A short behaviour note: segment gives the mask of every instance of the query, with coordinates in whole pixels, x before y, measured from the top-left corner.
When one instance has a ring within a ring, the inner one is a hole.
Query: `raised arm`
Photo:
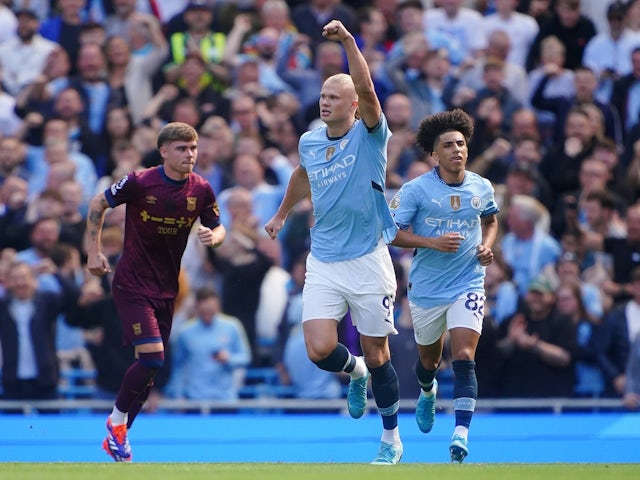
[[[353,36],[339,20],[332,20],[323,29],[323,36],[330,40],[338,41],[342,44],[346,54],[349,68],[349,73],[352,78],[358,98],[358,108],[365,124],[369,127],[374,127],[379,122],[382,109],[378,98],[375,91],[369,68],[365,59],[359,49]]]
[[[275,239],[278,233],[282,228],[289,212],[298,202],[310,194],[310,187],[308,177],[305,169],[298,165],[293,172],[289,181],[285,195],[276,213],[265,226],[266,231],[272,239]]]
[[[109,206],[104,193],[99,193],[93,197],[90,203],[87,218],[86,234],[87,238],[87,267],[92,275],[101,276],[111,271],[108,260],[101,251],[101,236],[105,212]]]

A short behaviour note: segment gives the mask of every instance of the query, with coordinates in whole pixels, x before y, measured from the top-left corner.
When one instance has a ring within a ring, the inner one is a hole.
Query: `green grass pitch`
[[[638,480],[640,476],[640,464],[448,464],[402,464],[395,466],[373,466],[364,464],[242,463],[135,463],[128,464],[70,463],[0,463],[0,479],[5,480],[222,480],[414,480],[534,480]]]

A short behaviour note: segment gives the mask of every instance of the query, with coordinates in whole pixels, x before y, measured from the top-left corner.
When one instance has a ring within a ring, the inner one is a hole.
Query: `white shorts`
[[[391,334],[397,334],[394,324],[394,304],[396,289],[396,278],[391,258],[386,244],[381,241],[374,251],[357,259],[327,263],[319,261],[310,254],[307,258],[307,269],[303,295],[303,312],[302,321],[317,319],[334,319],[339,321],[350,311],[352,322],[360,334],[373,337],[385,337]]]
[[[485,296],[479,292],[469,292],[462,295],[453,303],[427,308],[420,307],[410,301],[410,308],[414,330],[415,341],[420,345],[431,345],[439,339],[446,329],[450,330],[457,327],[468,328],[481,334],[484,314]]]

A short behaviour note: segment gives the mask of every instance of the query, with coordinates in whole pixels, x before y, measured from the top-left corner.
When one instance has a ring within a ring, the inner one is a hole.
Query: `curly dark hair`
[[[457,131],[463,134],[468,145],[474,130],[474,123],[472,117],[460,109],[452,109],[454,110],[440,112],[426,117],[419,124],[416,135],[416,143],[421,149],[427,153],[432,153],[439,138],[444,133],[450,131]]]

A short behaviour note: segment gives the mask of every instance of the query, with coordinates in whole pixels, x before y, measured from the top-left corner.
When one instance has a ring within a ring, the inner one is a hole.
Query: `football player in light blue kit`
[[[421,391],[416,410],[416,420],[421,431],[428,433],[432,428],[435,418],[435,403],[437,388],[436,373],[442,357],[445,330],[449,331],[453,361],[455,428],[450,446],[451,461],[462,462],[468,453],[467,439],[469,426],[477,398],[477,383],[474,358],[483,323],[485,269],[493,260],[492,248],[498,231],[497,212],[493,188],[489,181],[474,173],[465,170],[468,154],[468,143],[474,128],[472,120],[464,111],[457,109],[426,117],[419,125],[416,136],[417,144],[426,152],[430,153],[438,164],[433,170],[405,184],[389,203],[399,230],[392,245],[416,249],[409,272],[408,296],[419,356],[416,372]]]
[[[352,417],[359,418],[365,413],[367,405],[367,383],[370,375],[372,392],[382,418],[383,432],[379,451],[372,464],[396,464],[402,456],[402,444],[399,436],[397,414],[399,404],[398,377],[391,363],[387,335],[396,333],[393,312],[396,284],[394,271],[387,245],[398,231],[383,194],[386,168],[386,147],[391,134],[374,89],[368,66],[353,37],[340,21],[333,20],[324,27],[323,36],[330,40],[339,41],[345,50],[351,75],[337,74],[326,80],[321,89],[319,104],[321,118],[326,124],[304,134],[299,141],[300,165],[292,174],[285,196],[276,214],[265,226],[267,233],[274,239],[282,228],[288,213],[298,201],[310,194],[314,210],[314,224],[311,230],[311,251],[307,261],[307,271],[303,294],[303,330],[308,356],[319,368],[334,372],[345,371],[351,378],[347,399],[348,409]],[[338,342],[337,326],[348,310],[359,333],[364,358],[352,355],[345,346]]]

